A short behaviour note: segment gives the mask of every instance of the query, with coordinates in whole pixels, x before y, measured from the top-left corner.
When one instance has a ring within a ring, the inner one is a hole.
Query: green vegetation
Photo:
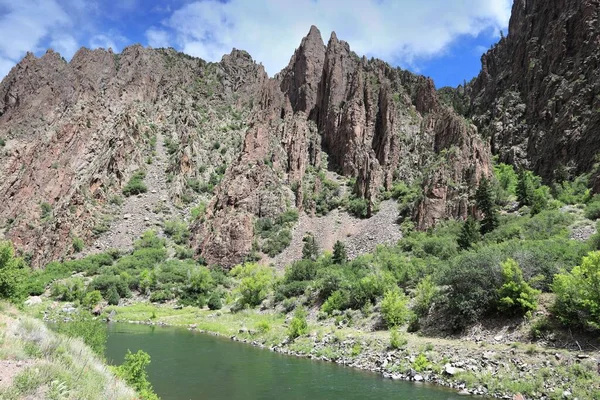
[[[408,307],[408,300],[406,296],[398,290],[387,290],[381,303],[381,310],[382,316],[388,327],[393,328],[404,324],[410,319],[410,313]]]
[[[145,172],[139,171],[134,174],[124,188],[123,187],[122,193],[126,196],[130,196],[139,194],[146,193],[148,189],[143,180],[144,180],[145,176]]]
[[[568,325],[573,325],[583,327],[587,329],[600,330],[600,252],[593,252],[584,257],[580,265],[575,267],[569,272],[565,271],[555,276],[552,288],[558,297],[555,306],[555,311],[562,322]]]
[[[139,395],[144,400],[158,400],[159,398],[154,392],[150,383],[147,378],[146,366],[151,363],[150,356],[140,349],[137,353],[132,353],[128,350],[123,364],[115,368],[114,367],[115,374],[126,381],[130,386],[134,388]]]
[[[72,243],[73,250],[77,253],[82,251],[84,249],[85,245],[84,241],[80,238],[76,237],[74,237]]]
[[[0,242],[0,299],[7,299],[16,302],[22,301],[27,294],[26,291],[27,280],[29,273],[29,269],[22,258],[15,257],[13,247],[10,242]]]
[[[288,336],[290,339],[294,339],[306,334],[308,331],[308,324],[306,318],[306,311],[302,308],[297,308],[295,311],[294,316],[291,321],[288,332]]]
[[[499,290],[499,307],[500,311],[509,313],[511,312],[523,314],[529,313],[537,308],[537,298],[541,291],[532,288],[523,278],[523,273],[517,262],[510,258],[501,264],[503,284]]]
[[[0,325],[0,360],[22,360],[25,366],[19,371],[12,381],[8,379],[8,386],[4,385],[0,390],[0,399],[13,400],[26,398],[81,399],[100,400],[108,398],[119,400],[132,400],[137,398],[135,392],[119,379],[117,379],[103,363],[100,357],[79,339],[56,333],[46,327],[43,322],[23,315],[14,310],[3,310],[1,316],[3,321]],[[0,308],[7,308],[3,303]],[[74,328],[68,328],[71,333]]]
[[[273,219],[268,217],[260,218],[256,221],[254,231],[258,237],[256,245],[257,249],[270,256],[273,257],[282,252],[290,243],[292,238],[291,229],[298,219],[298,211],[294,209],[289,209]]]

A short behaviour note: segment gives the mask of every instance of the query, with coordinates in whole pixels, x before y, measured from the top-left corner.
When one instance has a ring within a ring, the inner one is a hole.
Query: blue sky
[[[507,31],[512,0],[163,0],[0,0],[0,78],[29,51],[41,56],[49,46],[69,60],[80,47],[112,47],[117,53],[129,44],[139,43],[156,47],[170,47],[210,61],[217,61],[234,47],[248,51],[256,61],[261,62],[271,76],[280,71],[288,62],[294,50],[313,24],[319,27],[325,42],[335,30],[339,39],[346,40],[359,55],[380,58],[390,63],[434,78],[437,86],[455,86],[479,73],[481,54],[499,39],[499,30]]]

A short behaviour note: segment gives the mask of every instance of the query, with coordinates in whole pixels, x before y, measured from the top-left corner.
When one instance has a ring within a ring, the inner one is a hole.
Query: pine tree
[[[484,216],[481,222],[480,229],[481,234],[485,234],[494,230],[498,225],[498,217],[493,195],[493,189],[489,180],[485,177],[483,177],[477,190],[475,197],[477,208],[482,212]]]
[[[531,206],[533,203],[535,188],[535,184],[533,174],[529,171],[523,169],[519,171],[518,179],[516,188],[517,200],[520,207],[527,206]]]
[[[457,240],[459,247],[464,250],[471,248],[473,244],[479,240],[480,236],[479,231],[479,227],[477,221],[471,216],[469,216],[463,225],[459,236]]]
[[[317,259],[319,254],[319,250],[315,239],[313,233],[308,233],[304,236],[303,241],[304,243],[302,251],[302,258],[309,260],[314,260],[313,261]]]
[[[332,259],[335,264],[342,264],[346,263],[347,259],[347,254],[345,246],[342,242],[338,240],[338,241],[335,242],[333,249],[333,257]]]

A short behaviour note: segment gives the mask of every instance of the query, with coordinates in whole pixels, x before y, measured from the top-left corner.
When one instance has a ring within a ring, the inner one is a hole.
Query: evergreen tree
[[[473,244],[479,240],[480,236],[479,231],[479,227],[477,221],[471,216],[469,216],[463,225],[459,236],[457,240],[459,247],[464,250],[471,248]]]
[[[335,264],[342,264],[346,263],[347,259],[347,254],[345,246],[342,242],[338,240],[338,241],[335,242],[333,249],[333,257],[332,259]]]
[[[318,257],[319,251],[316,241],[312,233],[308,233],[304,236],[303,241],[304,243],[302,251],[302,258],[307,260],[311,260],[315,261]]]
[[[526,206],[530,206],[533,204],[535,188],[535,184],[533,174],[529,171],[523,169],[519,171],[518,179],[516,188],[517,200],[520,207]]]
[[[477,208],[482,212],[484,216],[481,222],[480,229],[481,234],[485,234],[494,230],[498,225],[498,217],[493,195],[493,189],[489,180],[485,177],[483,177],[477,190],[475,197]]]

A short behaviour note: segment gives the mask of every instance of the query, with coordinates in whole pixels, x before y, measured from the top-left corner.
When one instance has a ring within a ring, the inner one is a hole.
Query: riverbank
[[[563,350],[522,343],[500,344],[427,337],[401,332],[392,347],[389,331],[367,332],[344,323],[336,325],[332,320],[320,321],[314,315],[308,319],[308,333],[293,340],[288,339],[288,327],[291,317],[271,310],[245,310],[235,313],[226,309],[214,311],[192,307],[178,307],[141,302],[124,306],[110,306],[103,310],[102,317],[118,322],[186,327],[191,330],[223,336],[283,354],[333,362],[351,367],[380,373],[391,379],[437,384],[454,389],[463,394],[479,395],[498,398],[510,398],[518,392],[532,399],[562,399],[566,398],[595,399],[600,395],[600,377],[596,370],[596,354]],[[71,313],[77,311],[60,303],[38,305],[37,312],[43,312],[47,319],[64,317],[64,309]]]
[[[25,399],[86,399],[131,400],[138,398],[135,392],[113,374],[109,368],[79,339],[67,338],[48,329],[42,321],[25,315],[8,304],[0,303],[0,399],[8,400]]]

